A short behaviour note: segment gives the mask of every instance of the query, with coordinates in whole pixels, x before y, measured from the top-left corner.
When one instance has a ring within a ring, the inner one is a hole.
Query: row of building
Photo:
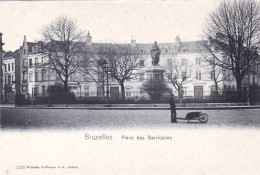
[[[40,52],[44,42],[28,42],[24,36],[24,38],[22,46],[14,52],[4,52],[3,57],[3,69],[4,95],[6,100],[13,100],[15,92],[18,91],[15,87],[15,84],[19,83],[19,90],[23,94],[31,97],[44,96],[48,95],[47,90],[48,86],[60,82],[59,77],[53,71],[42,66],[48,58],[44,57]],[[186,67],[185,74],[189,74],[189,78],[183,85],[183,96],[186,98],[195,98],[202,99],[211,95],[215,90],[215,83],[212,76],[212,72],[209,68],[198,45],[201,41],[182,42],[179,36],[176,36],[175,41],[171,43],[157,43],[161,50],[160,61],[159,65],[166,71],[169,67],[176,68]],[[136,99],[149,98],[142,87],[143,83],[147,80],[146,70],[152,65],[151,56],[151,51],[152,43],[138,43],[133,39],[131,39],[131,46],[140,48],[140,57],[137,62],[136,69],[133,71],[134,77],[125,82],[125,96],[129,99]],[[94,97],[98,97],[102,96],[102,88],[99,84],[94,81],[89,81],[86,77],[79,73],[75,73],[74,75],[70,76],[68,85],[71,91],[75,93],[77,97],[83,98]],[[219,90],[232,89],[236,90],[236,82],[232,75],[223,70],[222,71],[218,78],[222,80],[218,84]],[[109,79],[106,83],[106,89],[108,89],[110,98],[119,99],[121,98],[121,90],[119,85],[116,80],[109,76]],[[252,83],[260,85],[260,76],[252,76],[245,79],[244,84],[245,88],[248,84],[248,79]],[[165,75],[165,81],[174,94],[178,97],[178,92]],[[89,47],[98,44],[92,42],[92,36],[88,33],[86,42]],[[20,72],[16,74],[15,72]],[[229,76],[224,75],[229,74]]]

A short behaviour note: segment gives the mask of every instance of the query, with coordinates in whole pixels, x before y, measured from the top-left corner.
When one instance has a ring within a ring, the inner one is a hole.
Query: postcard
[[[255,0],[232,0],[228,1],[214,0],[168,0],[164,1],[1,1],[0,6],[0,63],[0,175],[105,175],[109,174],[150,175],[231,175],[260,175],[260,148],[260,63],[259,55],[260,13],[260,2]]]

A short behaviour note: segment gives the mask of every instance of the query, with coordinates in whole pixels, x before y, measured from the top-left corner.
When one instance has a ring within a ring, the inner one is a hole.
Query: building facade
[[[177,36],[174,43],[157,43],[161,50],[160,60],[159,65],[165,70],[164,79],[167,85],[177,97],[181,94],[178,91],[174,86],[166,75],[169,68],[181,69],[182,76],[188,76],[182,87],[182,94],[183,98],[190,98],[203,99],[209,97],[216,90],[216,86],[211,69],[203,57],[208,53],[201,54],[201,51],[198,46],[201,41],[182,42],[179,36]],[[38,42],[34,43],[26,41],[26,37],[24,37],[23,45],[20,49],[21,85],[21,90],[22,94],[29,94],[30,97],[44,96],[48,95],[47,90],[48,86],[61,82],[54,70],[50,67],[42,66],[49,60],[40,53],[43,42]],[[68,84],[71,91],[75,93],[78,98],[90,98],[106,96],[106,92],[109,91],[109,98],[117,99],[121,99],[121,88],[114,78],[110,77],[104,82],[103,86],[85,76],[79,70],[70,76]],[[136,67],[130,79],[125,81],[125,93],[126,99],[146,99],[150,97],[148,95],[144,90],[142,86],[145,81],[149,78],[146,72],[152,65],[151,56],[151,51],[152,43],[138,43],[132,38],[131,43],[131,47],[137,47],[140,51],[140,58],[138,58]],[[220,91],[226,89],[236,89],[236,83],[234,78],[230,72],[220,69],[218,76],[218,88]],[[5,81],[7,82],[14,81],[11,76],[14,74],[12,64],[14,64],[14,59],[6,58],[3,69],[6,70]],[[92,43],[92,36],[88,32],[86,45],[90,47],[101,43]],[[250,81],[260,85],[260,80],[259,76],[255,75],[251,79]],[[10,72],[8,66],[10,64]]]
[[[8,52],[4,54],[3,59],[3,64],[2,68],[3,72],[3,84],[4,96],[3,101],[5,102],[14,101],[15,95],[15,60],[14,53],[10,52]]]

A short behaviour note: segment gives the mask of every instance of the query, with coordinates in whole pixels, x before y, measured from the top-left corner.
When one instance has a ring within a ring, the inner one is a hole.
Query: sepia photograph
[[[260,174],[260,156],[259,151],[260,137],[260,0],[182,0],[150,1],[110,0],[112,1],[0,1],[0,8],[0,146],[0,175],[61,174],[75,175],[94,174],[166,174],[201,175],[246,174],[255,175]]]

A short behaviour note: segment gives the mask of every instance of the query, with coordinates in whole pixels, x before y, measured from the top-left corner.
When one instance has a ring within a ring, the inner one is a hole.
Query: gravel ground
[[[180,128],[187,127],[191,128],[224,127],[239,127],[260,128],[260,109],[247,109],[225,110],[204,110],[203,112],[207,113],[209,117],[208,123],[204,124],[194,121],[190,122],[179,120],[179,122],[175,124],[170,123],[170,111],[164,110],[101,110],[65,109],[29,109],[7,108],[1,108],[1,124],[3,129],[74,129],[91,128],[93,129],[108,128],[171,128],[175,127]],[[178,117],[184,117],[188,112],[192,112],[192,110],[177,110]]]

